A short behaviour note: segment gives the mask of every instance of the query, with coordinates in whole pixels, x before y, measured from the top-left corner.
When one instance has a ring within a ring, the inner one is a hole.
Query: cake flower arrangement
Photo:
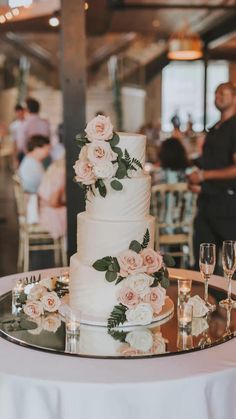
[[[75,171],[75,181],[85,190],[86,196],[89,191],[94,192],[94,188],[98,190],[101,196],[105,197],[107,193],[107,185],[109,184],[114,190],[119,191],[123,189],[121,179],[131,176],[132,171],[137,171],[139,167],[142,170],[142,165],[139,160],[131,157],[125,148],[124,154],[119,145],[120,138],[118,134],[113,131],[113,126],[108,116],[98,115],[88,123],[83,133],[76,135],[77,144],[80,149],[80,153],[78,159],[73,167]]]
[[[61,300],[58,296],[55,290],[56,288],[56,278],[46,278],[41,280],[33,286],[30,290],[28,294],[22,293],[21,299],[23,307],[23,311],[31,320],[37,324],[37,328],[30,330],[30,334],[39,334],[43,330],[50,332],[55,332],[59,328],[61,324],[61,320],[59,315],[58,310],[61,304]]]
[[[155,327],[155,329],[151,330],[147,328],[141,327],[136,330],[133,330],[129,332],[122,330],[109,330],[109,334],[116,340],[120,341],[122,344],[118,350],[120,354],[127,357],[130,356],[142,355],[157,354],[162,354],[166,352],[166,347],[167,341],[162,335],[159,329],[157,331]]]
[[[93,268],[99,271],[104,271],[106,280],[111,283],[120,284],[117,293],[117,301],[119,304],[115,305],[108,319],[108,330],[114,328],[127,321],[131,324],[140,325],[145,325],[150,324],[161,311],[165,303],[166,293],[166,289],[169,284],[168,273],[165,262],[171,264],[171,260],[150,248],[147,247],[150,240],[150,234],[148,228],[141,243],[135,240],[130,243],[129,249],[124,251],[116,257],[108,256],[98,260],[93,264]]]

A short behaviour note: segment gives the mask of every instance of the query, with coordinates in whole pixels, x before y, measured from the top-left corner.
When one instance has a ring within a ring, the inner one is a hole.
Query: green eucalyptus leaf
[[[112,180],[110,184],[111,186],[114,190],[119,191],[123,189],[123,187],[122,183],[115,179],[113,180]]]
[[[175,265],[175,261],[173,257],[170,255],[166,254],[163,256],[163,260],[166,266],[170,267],[174,267]]]
[[[111,262],[109,262],[105,260],[104,261],[105,257],[104,259],[100,259],[98,260],[92,265],[94,269],[96,269],[98,271],[107,271],[108,267],[110,263]]]
[[[163,288],[167,289],[169,285],[169,279],[165,277],[163,277],[160,283]]]
[[[112,147],[112,150],[117,154],[119,159],[121,159],[123,156],[123,152],[121,148],[117,147]]]
[[[113,271],[111,272],[112,271],[107,271],[105,275],[105,277],[108,282],[112,282],[116,280],[117,276],[117,273]]]
[[[109,142],[112,148],[118,144],[120,139],[118,134],[114,133],[113,137],[112,138]]]
[[[96,183],[98,182],[98,188],[99,192],[102,197],[105,197],[107,193],[107,190],[105,185],[102,179],[98,179]],[[95,185],[96,187],[96,184]]]
[[[116,257],[114,257],[113,260],[114,271],[117,272],[121,271],[120,270],[120,267],[118,261]]]
[[[141,245],[138,241],[134,240],[130,243],[129,249],[135,251],[137,253],[139,253],[142,249]]]
[[[115,177],[119,179],[122,179],[127,176],[127,170],[126,166],[123,162],[122,160],[118,160],[118,168],[116,172]]]

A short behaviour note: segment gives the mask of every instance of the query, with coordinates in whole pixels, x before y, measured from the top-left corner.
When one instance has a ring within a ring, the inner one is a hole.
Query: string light
[[[60,22],[58,18],[56,16],[52,16],[49,20],[49,25],[53,27],[55,27],[59,26]]]
[[[1,15],[0,16],[0,24],[2,24],[6,22],[6,20],[5,16]]]
[[[89,7],[89,6],[88,2],[85,2],[84,7],[85,11],[87,11]]]
[[[13,17],[12,13],[10,11],[6,13],[5,16],[7,20],[11,20]]]
[[[12,8],[12,13],[14,16],[18,16],[20,13],[19,9],[17,8],[13,9]]]

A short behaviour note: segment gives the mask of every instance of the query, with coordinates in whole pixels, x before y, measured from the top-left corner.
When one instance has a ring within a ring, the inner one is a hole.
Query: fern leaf
[[[126,321],[126,315],[127,307],[121,304],[114,306],[109,318],[108,319],[108,328],[109,330],[118,326]]]
[[[142,249],[147,248],[148,245],[150,240],[150,234],[148,229],[147,229],[144,236],[143,241],[141,245]]]

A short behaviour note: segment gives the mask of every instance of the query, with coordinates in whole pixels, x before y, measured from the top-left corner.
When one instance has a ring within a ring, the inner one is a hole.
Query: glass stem
[[[228,299],[230,302],[231,298],[231,280],[232,276],[230,275],[228,275]]]
[[[208,303],[208,278],[205,278],[204,285],[204,299],[205,303]]]

